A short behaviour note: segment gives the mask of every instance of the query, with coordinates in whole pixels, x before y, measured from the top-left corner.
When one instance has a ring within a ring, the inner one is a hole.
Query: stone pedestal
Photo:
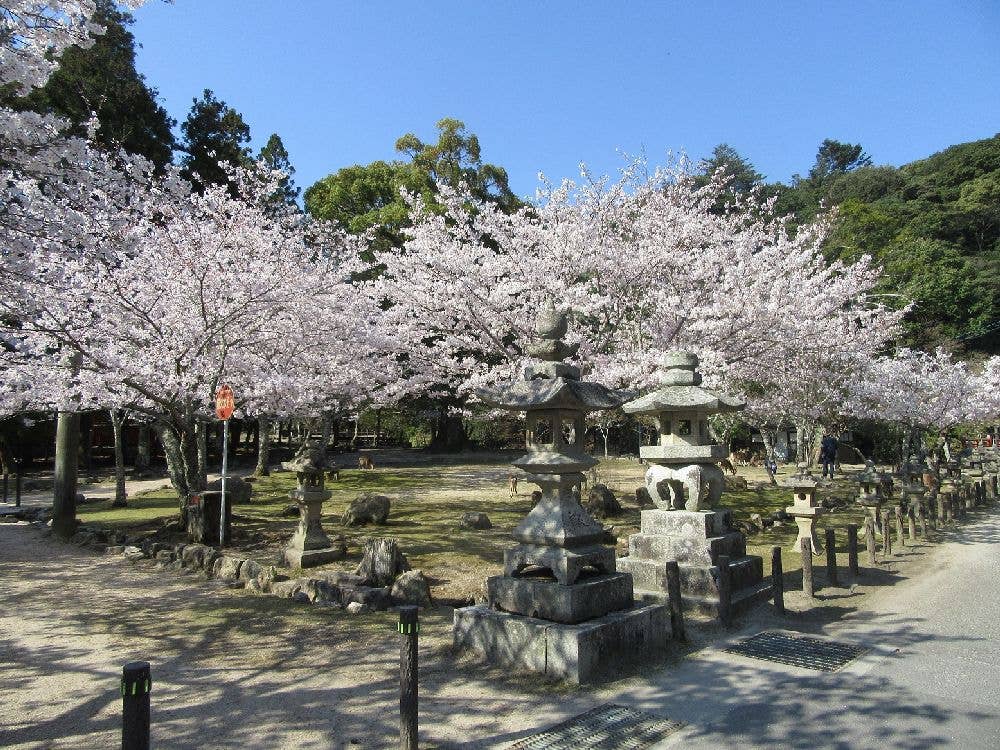
[[[816,533],[816,519],[825,512],[822,507],[804,508],[793,505],[786,507],[786,513],[794,518],[798,528],[798,535],[793,549],[800,550],[802,541],[808,539],[812,550],[812,555],[819,555],[823,553],[823,547]]]
[[[453,638],[455,647],[471,650],[495,665],[539,672],[550,678],[566,680],[577,684],[621,676],[623,666],[640,662],[665,649],[672,634],[668,607],[660,605],[649,605],[618,611],[577,623],[566,624],[495,610],[483,604],[454,610]]]
[[[732,528],[730,511],[671,511],[655,509],[641,511],[641,532],[629,537],[629,556],[617,559],[618,571],[632,574],[636,597],[651,601],[667,601],[666,562],[676,560],[679,567],[682,595],[685,606],[696,608],[706,614],[717,615],[719,604],[719,572],[716,564],[720,554],[730,558],[730,578],[732,585],[731,607],[734,612],[739,612],[770,595],[770,584],[763,581],[763,561],[759,556],[747,556],[745,538],[739,531]]]
[[[329,538],[323,530],[321,524],[322,504],[332,495],[329,491],[307,487],[292,491],[289,496],[298,504],[300,512],[299,525],[284,553],[284,560],[292,568],[305,568],[321,565],[340,558],[343,554],[342,549],[333,547]]]

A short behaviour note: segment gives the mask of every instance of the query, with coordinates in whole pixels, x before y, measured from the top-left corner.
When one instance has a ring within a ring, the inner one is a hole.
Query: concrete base
[[[578,623],[631,607],[633,599],[632,577],[623,573],[614,573],[609,575],[599,575],[580,580],[570,586],[563,586],[557,581],[546,578],[513,578],[506,576],[494,576],[487,579],[488,601],[491,608],[535,618],[568,624]]]
[[[325,549],[306,550],[286,549],[284,553],[284,560],[289,567],[296,568],[307,568],[322,565],[340,559],[344,556],[344,550],[337,548],[330,547]]]
[[[669,609],[661,605],[640,606],[578,624],[560,624],[494,610],[485,605],[478,605],[454,610],[453,640],[456,647],[472,650],[492,664],[539,672],[549,677],[579,684],[622,675],[622,665],[662,651],[671,636]]]

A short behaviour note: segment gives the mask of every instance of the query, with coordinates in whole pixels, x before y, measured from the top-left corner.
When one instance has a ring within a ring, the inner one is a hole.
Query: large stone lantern
[[[770,585],[763,582],[763,559],[746,554],[746,539],[733,525],[730,511],[718,507],[726,484],[717,463],[728,456],[725,446],[712,443],[707,423],[710,414],[735,411],[744,407],[743,401],[700,386],[703,379],[697,370],[698,358],[690,352],[674,352],[663,357],[664,385],[659,390],[623,405],[627,413],[652,416],[658,422],[659,444],[640,447],[640,456],[652,464],[645,475],[646,488],[657,508],[641,512],[641,533],[629,536],[629,555],[618,560],[618,569],[632,573],[637,594],[647,599],[661,601],[667,598],[666,562],[676,560],[680,570],[682,596],[686,604],[714,615],[720,605],[720,560],[728,558],[728,572],[732,587],[731,606],[736,612],[769,595]]]
[[[598,462],[583,451],[586,412],[618,407],[624,399],[600,384],[581,381],[579,368],[561,361],[577,351],[561,339],[567,332],[566,314],[547,307],[539,315],[535,328],[540,339],[528,352],[542,363],[525,367],[522,378],[508,385],[480,391],[480,399],[488,405],[526,414],[526,453],[511,464],[525,471],[541,491],[541,498],[512,533],[517,544],[504,552],[504,574],[487,580],[488,604],[455,610],[454,639],[457,646],[473,649],[494,663],[527,668],[576,682],[586,682],[645,649],[659,649],[670,636],[669,614],[664,606],[633,607],[632,576],[616,572],[614,548],[602,544],[604,530],[573,495],[573,488],[584,480],[583,472]]]

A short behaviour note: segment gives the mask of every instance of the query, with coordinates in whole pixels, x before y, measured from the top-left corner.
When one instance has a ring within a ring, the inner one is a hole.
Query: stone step
[[[737,616],[744,614],[759,603],[769,600],[773,594],[771,581],[767,579],[732,593],[730,608],[732,615]],[[718,618],[719,613],[719,598],[717,594],[690,595],[682,592],[682,602],[686,612],[695,612],[701,615]],[[637,603],[664,604],[669,603],[669,598],[665,592],[636,590],[634,594]]]
[[[635,591],[666,591],[666,560],[645,560],[627,557],[617,559],[617,571],[632,573]],[[695,566],[679,565],[681,589],[685,596],[718,596],[718,568],[714,566]],[[730,561],[730,574],[733,592],[754,586],[763,579],[763,561],[761,557],[749,555]]]
[[[669,511],[652,509],[641,511],[641,532],[645,534],[690,537],[703,540],[732,531],[731,520],[731,511],[722,509],[711,511],[689,511],[677,510]]]

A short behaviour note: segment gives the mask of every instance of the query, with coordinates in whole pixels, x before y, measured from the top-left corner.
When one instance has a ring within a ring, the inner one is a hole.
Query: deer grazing
[[[372,458],[368,455],[360,455],[358,461],[359,469],[364,470],[369,469],[374,470],[375,466]]]

